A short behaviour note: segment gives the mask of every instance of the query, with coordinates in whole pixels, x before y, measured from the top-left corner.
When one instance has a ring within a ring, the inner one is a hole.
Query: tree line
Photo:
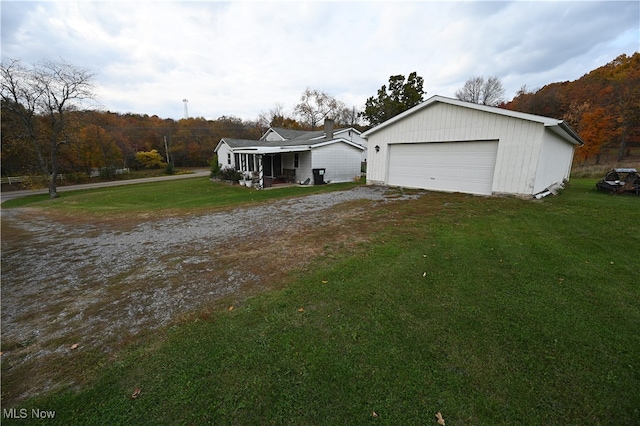
[[[1,70],[2,143],[1,167],[3,176],[42,175],[49,179],[49,192],[51,197],[57,196],[56,185],[58,174],[81,176],[98,169],[103,177],[111,177],[118,169],[168,166],[172,167],[201,167],[210,165],[217,144],[223,137],[256,140],[270,127],[310,130],[318,128],[327,116],[333,118],[337,125],[361,128],[359,111],[323,91],[307,88],[289,115],[280,103],[269,111],[260,114],[256,120],[244,120],[229,115],[210,120],[200,117],[176,120],[164,119],[154,115],[109,112],[91,108],[90,103],[94,100],[93,83],[94,74],[90,70],[61,61],[44,61],[29,67],[18,60],[3,58]]]
[[[579,164],[609,162],[621,162],[630,157],[632,148],[640,149],[640,53],[636,52],[631,56],[622,54],[609,63],[586,74],[577,80],[553,83],[536,90],[530,90],[524,85],[513,99],[500,106],[512,110],[563,119],[575,130],[585,142],[584,146],[576,150],[575,159]]]
[[[381,123],[425,100],[424,78],[413,72],[406,77],[400,74],[390,76],[388,83],[367,99],[363,108],[348,105],[324,91],[307,88],[289,112],[279,103],[253,120],[244,120],[229,115],[210,120],[200,117],[177,120],[161,118],[155,115],[108,112],[91,108],[89,103],[94,100],[92,71],[60,61],[46,61],[30,66],[16,60],[3,58],[1,69],[2,145],[1,167],[3,176],[45,174],[50,180],[50,196],[56,196],[55,184],[58,173],[88,174],[92,170],[99,169],[107,174],[114,169],[145,167],[137,153],[155,151],[172,167],[196,167],[209,165],[220,138],[257,139],[270,127],[310,130],[318,129],[326,117],[332,117],[339,127],[352,127],[362,130]],[[505,102],[502,83],[498,76],[469,78],[454,95],[460,100],[563,119],[575,129],[585,142],[585,146],[577,150],[576,157],[579,162],[600,162],[606,153],[614,152],[617,162],[629,157],[631,148],[640,146],[640,53],[631,56],[621,55],[613,61],[573,82],[553,83],[533,91],[523,86],[511,101]],[[145,164],[163,164],[157,161]]]

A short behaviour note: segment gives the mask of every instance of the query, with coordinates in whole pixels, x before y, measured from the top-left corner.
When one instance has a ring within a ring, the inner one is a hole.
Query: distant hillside
[[[501,106],[507,109],[563,119],[575,130],[585,142],[585,146],[576,150],[576,161],[580,164],[610,162],[620,163],[632,159],[640,158],[640,53],[636,52],[631,56],[621,55],[611,62],[592,71],[575,81],[553,83],[531,92],[525,86],[520,90],[514,99]]]

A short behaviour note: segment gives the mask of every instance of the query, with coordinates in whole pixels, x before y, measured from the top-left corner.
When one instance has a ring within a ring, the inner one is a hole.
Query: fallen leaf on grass
[[[441,413],[439,411],[437,414],[436,412],[437,422],[437,423],[443,426],[445,426],[445,420],[443,418]]]
[[[329,282],[326,280],[322,280],[323,285],[324,284],[327,284]]]
[[[304,312],[304,308],[300,307],[298,310],[298,312]]]
[[[376,418],[377,416],[378,418],[378,415],[374,410],[372,413],[372,417]]]
[[[72,350],[74,350],[78,348],[79,346],[80,345],[76,343],[70,346],[71,351]]]
[[[234,308],[234,306],[229,306],[228,309],[228,311],[232,311]]]
[[[426,277],[427,276],[427,272],[424,272],[423,275],[423,277]]]
[[[141,392],[141,388],[136,388],[132,394],[131,397],[131,399],[135,399],[139,396]]]

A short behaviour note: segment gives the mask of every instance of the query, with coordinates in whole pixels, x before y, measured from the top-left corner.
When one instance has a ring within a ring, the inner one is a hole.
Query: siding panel
[[[359,176],[361,159],[361,150],[344,143],[335,143],[313,149],[312,154],[312,168],[325,168],[326,172],[324,178],[325,182],[330,181],[334,183],[341,182],[352,182],[356,176]]]

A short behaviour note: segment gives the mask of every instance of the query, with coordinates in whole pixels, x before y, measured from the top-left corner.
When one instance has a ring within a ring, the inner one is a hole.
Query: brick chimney
[[[325,138],[328,139],[333,139],[334,121],[333,119],[325,118],[324,121],[324,128]]]

